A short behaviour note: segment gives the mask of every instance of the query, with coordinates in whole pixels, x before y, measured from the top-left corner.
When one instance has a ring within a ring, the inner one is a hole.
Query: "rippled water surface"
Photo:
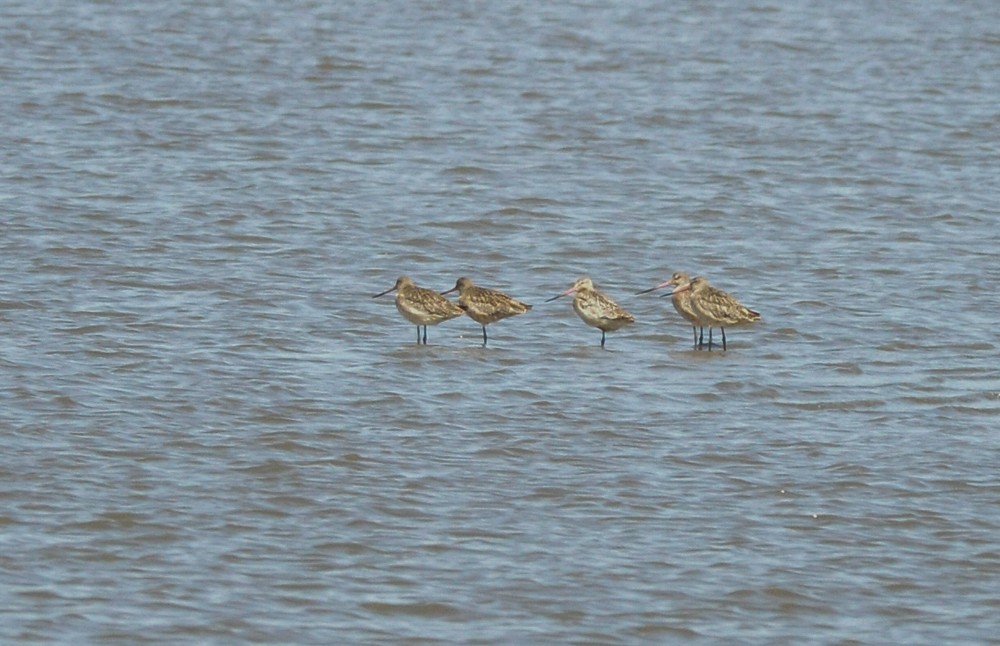
[[[1000,635],[1000,377],[997,143],[1000,139],[1000,5],[991,1],[867,2],[339,2],[123,3],[105,2],[5,3],[0,9],[0,208],[0,429],[0,641],[7,643],[707,643],[986,643]],[[463,274],[535,305],[530,313],[494,325],[484,349],[478,324],[464,317],[430,328],[426,347],[382,292],[404,273],[439,291]],[[679,270],[704,275],[764,315],[755,327],[727,330],[728,351],[695,351],[689,326],[656,294],[635,295]],[[638,319],[606,342],[576,317],[567,299],[544,303],[586,273]]]

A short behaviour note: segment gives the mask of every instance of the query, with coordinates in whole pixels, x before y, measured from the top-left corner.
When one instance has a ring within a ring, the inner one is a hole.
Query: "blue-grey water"
[[[1000,636],[1000,100],[1000,5],[992,0],[718,2],[267,2],[10,1],[0,4],[0,643],[604,644],[982,644]],[[402,274],[442,291],[463,274],[535,305],[530,313],[495,324],[485,349],[478,324],[464,317],[430,328],[425,347],[387,297],[371,299]],[[728,352],[693,350],[690,327],[656,294],[634,295],[680,270],[703,275],[764,315],[755,327],[727,330]],[[567,299],[544,303],[586,273],[638,319],[606,342],[576,317]]]

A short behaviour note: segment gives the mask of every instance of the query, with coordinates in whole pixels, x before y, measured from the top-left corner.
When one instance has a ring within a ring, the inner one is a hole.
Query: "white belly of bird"
[[[578,315],[587,325],[607,331],[613,331],[619,329],[630,322],[626,319],[618,318],[601,307],[595,307],[590,301],[574,301],[574,309]]]
[[[396,306],[399,312],[410,322],[417,325],[433,325],[442,321],[441,317],[437,316],[422,309],[403,299],[397,299]]]

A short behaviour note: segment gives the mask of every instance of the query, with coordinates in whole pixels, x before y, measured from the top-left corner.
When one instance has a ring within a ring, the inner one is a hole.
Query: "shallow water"
[[[298,643],[985,643],[1000,631],[1000,503],[996,224],[1000,5],[975,1],[878,7],[864,2],[767,4],[435,3],[271,3],[249,0],[216,8],[186,1],[159,8],[108,3],[7,4],[0,8],[2,182],[0,421],[7,442],[0,463],[0,640],[21,643],[291,642]],[[530,313],[491,326],[486,349],[477,323],[461,318],[430,328],[426,347],[381,292],[403,272],[440,291],[462,274],[535,305]],[[690,327],[656,294],[634,295],[678,270],[704,275],[764,315],[754,327],[727,330],[728,352],[692,350]],[[600,332],[580,323],[566,299],[543,303],[586,273],[638,319],[599,347]]]

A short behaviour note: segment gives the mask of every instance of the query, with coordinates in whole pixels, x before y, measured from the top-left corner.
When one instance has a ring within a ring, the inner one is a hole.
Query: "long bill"
[[[669,280],[648,289],[643,290],[635,293],[635,295],[639,295],[648,293],[665,287],[670,286],[674,283]]]
[[[576,286],[574,286],[557,295],[546,300],[545,302],[550,302],[567,295],[572,293],[576,291]]]
[[[663,297],[676,295],[682,293],[691,289],[691,285],[689,284],[682,287],[677,287],[673,290],[660,295],[661,299]]]
[[[373,296],[372,298],[377,298],[385,295],[396,290],[396,286],[394,286],[380,293]]]

